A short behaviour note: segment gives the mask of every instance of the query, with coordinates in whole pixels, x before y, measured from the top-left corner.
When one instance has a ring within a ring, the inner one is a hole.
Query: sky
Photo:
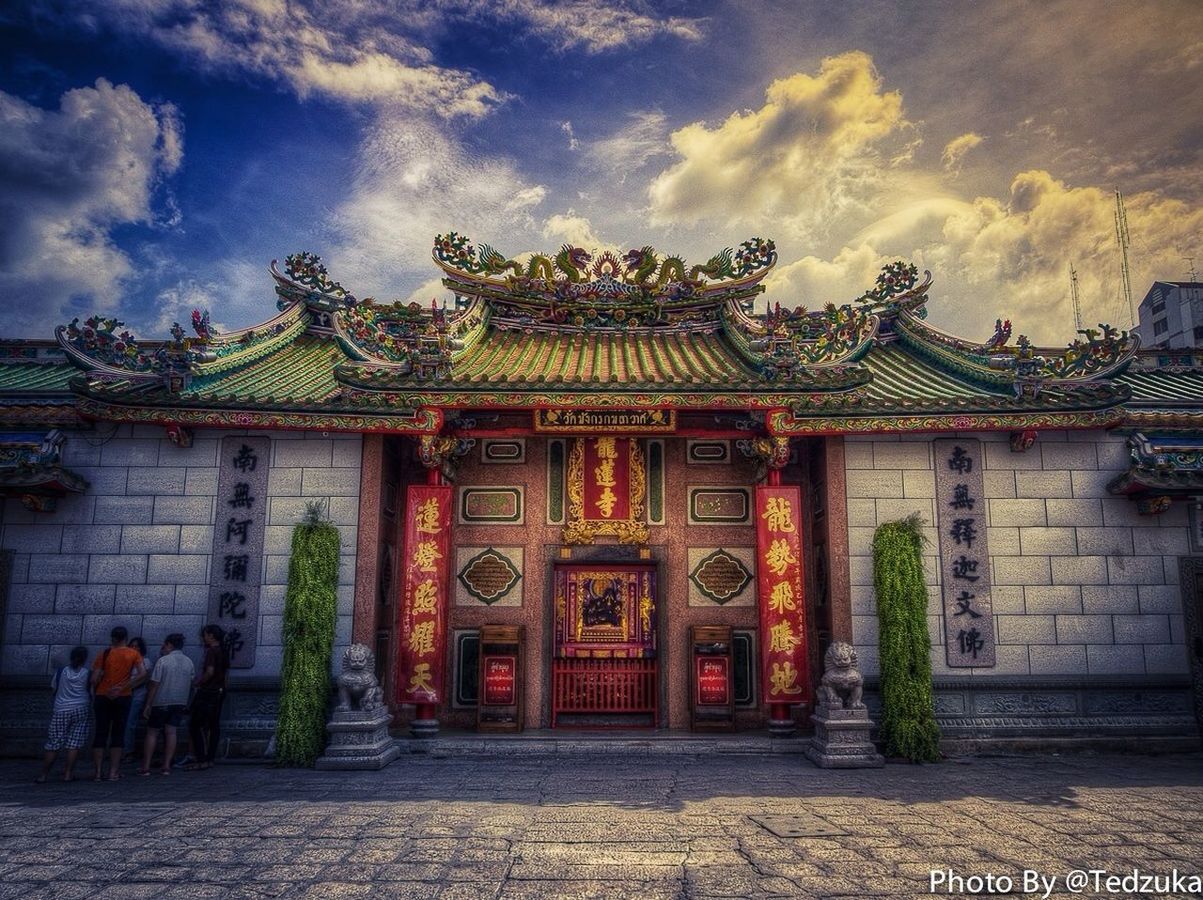
[[[355,294],[383,301],[446,298],[429,253],[435,234],[455,230],[512,256],[572,245],[622,250],[646,245],[699,262],[754,235],[775,240],[780,255],[762,303],[813,309],[857,298],[887,261],[903,258],[933,272],[929,321],[971,339],[985,339],[999,316],[1040,344],[1062,345],[1074,337],[1069,266],[1077,269],[1084,322],[1130,325],[1114,228],[1115,190],[1126,198],[1134,302],[1157,280],[1182,280],[1203,262],[1203,4],[1194,0],[1120,3],[1089,0],[998,0],[994,2],[781,2],[521,0],[36,0],[0,9],[0,337],[51,337],[54,326],[95,312],[119,318],[143,338],[161,337],[195,308],[208,309],[219,328],[244,328],[275,314],[268,264],[302,248],[320,254],[334,277]]]

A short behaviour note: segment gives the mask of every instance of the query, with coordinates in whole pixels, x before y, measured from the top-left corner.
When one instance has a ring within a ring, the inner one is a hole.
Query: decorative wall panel
[[[564,439],[549,439],[547,443],[547,499],[546,520],[547,524],[563,524],[565,519],[565,482],[566,448]]]
[[[731,464],[730,442],[725,440],[686,439],[686,458],[688,464],[696,465]]]
[[[692,525],[714,524],[719,525],[748,524],[751,520],[751,489],[743,487],[733,487],[726,485],[704,486],[692,486],[687,487],[688,523]]]
[[[486,464],[520,464],[526,462],[526,439],[518,438],[512,439],[482,439],[481,444],[481,463]]]
[[[665,450],[663,440],[654,439],[647,442],[647,507],[648,523],[652,525],[665,525],[665,504],[664,500],[665,484]]]
[[[754,586],[755,572],[755,549],[751,547],[721,548],[689,548],[686,553],[689,578],[688,605],[705,607],[722,606],[754,606],[756,601]]]
[[[524,488],[520,486],[472,486],[460,488],[457,520],[459,524],[470,525],[474,524],[519,525],[524,524]]]
[[[522,605],[523,591],[522,587],[524,552],[524,547],[458,547],[455,552],[455,566],[456,578],[454,588],[455,606],[492,606],[517,607]]]

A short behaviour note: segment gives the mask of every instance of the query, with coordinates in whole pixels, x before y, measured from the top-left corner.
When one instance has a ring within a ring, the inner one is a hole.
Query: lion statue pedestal
[[[377,770],[386,766],[399,756],[399,749],[395,740],[389,735],[388,726],[392,718],[383,702],[383,693],[375,674],[374,653],[365,645],[353,644],[344,652],[341,672],[337,679],[338,701],[327,727],[330,741],[323,755],[315,763],[315,768],[327,770]]]
[[[857,668],[857,657],[854,648],[847,643],[837,642],[830,646],[825,656],[825,670],[818,692],[818,706],[811,718],[815,726],[815,734],[806,748],[806,756],[820,768],[859,768],[884,766],[884,761],[869,738],[872,724],[863,701],[863,679]]]

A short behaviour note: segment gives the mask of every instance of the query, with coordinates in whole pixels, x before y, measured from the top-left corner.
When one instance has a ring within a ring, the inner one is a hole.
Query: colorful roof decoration
[[[885,267],[872,287],[848,303],[754,313],[754,301],[778,257],[772,241],[754,237],[696,264],[643,247],[621,253],[564,246],[556,253],[513,257],[456,233],[437,236],[432,252],[454,304],[381,303],[357,296],[334,280],[319,257],[303,251],[271,265],[279,313],[258,327],[218,334],[203,311],[193,313],[191,336],[176,324],[168,341],[141,341],[115,319],[94,317],[58,328],[56,345],[17,342],[0,345],[0,424],[89,419],[251,427],[288,427],[437,434],[445,421],[466,410],[649,409],[754,413],[761,432],[775,436],[874,431],[1131,427],[1185,428],[1203,425],[1203,359],[1174,367],[1144,364],[1136,336],[1104,326],[1084,331],[1064,349],[1035,348],[1022,334],[1012,343],[1010,322],[998,321],[993,336],[979,343],[952,336],[926,323],[932,276],[901,260]]]

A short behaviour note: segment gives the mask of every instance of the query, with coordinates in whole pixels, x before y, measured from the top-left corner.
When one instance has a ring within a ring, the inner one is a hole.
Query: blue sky
[[[1114,188],[1127,196],[1137,301],[1152,278],[1182,279],[1193,254],[1203,268],[1203,40],[1203,7],[1193,2],[797,3],[551,3],[538,0],[312,3],[277,0],[78,0],[32,3],[0,19],[0,335],[46,338],[56,324],[93,311],[119,316],[145,337],[159,336],[199,306],[230,329],[268,318],[274,309],[267,262],[303,248],[322,254],[333,275],[356,294],[386,300],[442,296],[428,252],[435,232],[456,229],[512,255],[573,244],[621,249],[648,244],[698,260],[753,235],[773,237],[782,251],[766,299],[810,308],[859,295],[885,260],[906,257],[934,271],[931,321],[969,336],[985,336],[998,315],[1039,341],[1062,343],[1072,336],[1068,266],[1079,269],[1087,321],[1127,324],[1112,226]]]

